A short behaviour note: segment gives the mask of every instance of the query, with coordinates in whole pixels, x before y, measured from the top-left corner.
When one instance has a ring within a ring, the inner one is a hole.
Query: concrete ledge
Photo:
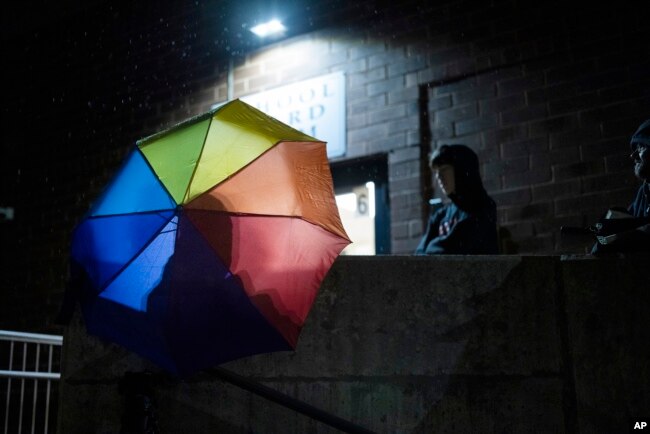
[[[650,407],[644,384],[650,384],[648,350],[650,285],[641,261],[530,256],[455,256],[433,257],[340,257],[327,277],[302,333],[297,352],[260,355],[225,364],[226,368],[379,433],[548,432],[624,432],[628,417]],[[183,381],[160,375],[154,398],[162,433],[211,432],[246,433],[329,433],[338,431],[217,379],[205,372]],[[78,315],[66,331],[59,423],[59,433],[119,433],[122,402],[116,386],[125,372],[147,370],[159,373],[156,367],[123,349],[87,336]]]
[[[638,416],[650,417],[650,264],[648,260],[635,260],[605,259],[596,261],[582,260],[578,258],[565,258],[562,262],[562,281],[566,298],[566,313],[570,356],[575,380],[577,423],[582,433],[597,432],[625,432],[620,426]]]

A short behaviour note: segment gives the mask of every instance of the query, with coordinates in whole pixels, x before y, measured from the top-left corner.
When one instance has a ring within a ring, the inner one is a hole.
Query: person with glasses
[[[601,256],[635,254],[650,254],[650,118],[641,124],[630,140],[631,152],[630,156],[634,164],[634,174],[642,183],[638,190],[634,200],[627,209],[611,208],[600,222],[596,224],[594,229],[597,241],[592,248],[591,253],[596,256]]]

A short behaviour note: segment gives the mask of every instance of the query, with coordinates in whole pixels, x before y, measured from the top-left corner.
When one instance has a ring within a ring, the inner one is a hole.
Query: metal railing
[[[0,397],[4,393],[4,412],[3,434],[14,433],[47,433],[56,431],[55,422],[56,413],[55,409],[58,405],[58,380],[60,380],[60,352],[63,340],[62,336],[19,332],[0,330]]]

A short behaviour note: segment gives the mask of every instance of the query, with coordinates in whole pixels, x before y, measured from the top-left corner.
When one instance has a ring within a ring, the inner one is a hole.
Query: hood
[[[633,148],[638,143],[644,144],[650,146],[650,119],[644,121],[634,134],[631,139],[630,144]]]
[[[486,203],[491,200],[484,189],[480,175],[478,158],[475,152],[470,148],[464,145],[443,145],[432,154],[431,163],[432,166],[447,164],[454,166],[455,180],[455,192],[448,196],[460,209],[469,212],[477,210],[483,207]]]

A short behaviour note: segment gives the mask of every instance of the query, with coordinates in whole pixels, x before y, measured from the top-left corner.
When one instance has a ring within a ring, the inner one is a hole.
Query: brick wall
[[[516,251],[523,253],[584,252],[585,245],[569,246],[560,239],[559,229],[562,225],[583,226],[593,223],[608,206],[626,206],[632,200],[636,184],[627,155],[629,137],[641,121],[650,115],[650,69],[647,31],[638,20],[638,10],[561,7],[551,2],[531,7],[504,2],[495,6],[454,3],[444,6],[409,8],[402,14],[385,13],[379,24],[373,22],[364,29],[335,28],[286,41],[245,57],[235,68],[235,96],[239,96],[332,71],[345,70],[347,81],[348,158],[388,151],[393,253],[411,253],[422,232],[422,174],[420,145],[433,148],[445,143],[465,143],[479,153],[485,185],[498,204],[499,225],[511,235]],[[420,87],[426,87],[431,143],[423,143],[418,96]]]
[[[331,72],[346,72],[348,158],[388,152],[392,247],[394,253],[411,253],[423,231],[423,188],[429,184],[421,156],[441,143],[466,143],[479,153],[485,185],[498,204],[499,224],[509,232],[519,253],[566,252],[557,232],[561,225],[584,225],[593,222],[607,206],[629,204],[636,186],[627,156],[629,136],[643,119],[650,117],[650,68],[647,23],[642,23],[643,7],[589,5],[588,9],[553,1],[527,5],[514,1],[470,2],[455,0],[432,3],[405,0],[385,7],[373,2],[311,2],[313,31],[251,51],[251,45],[235,44],[243,29],[215,29],[226,12],[206,3],[131,5],[122,9],[103,3],[51,20],[38,20],[7,33],[3,42],[7,58],[8,89],[3,114],[2,204],[16,207],[16,220],[1,223],[3,301],[0,308],[0,327],[39,329],[50,327],[65,284],[68,247],[72,229],[135,140],[169,126],[227,98],[225,53],[233,53],[235,97]],[[422,118],[424,101],[428,118]]]
[[[465,33],[477,35],[458,43],[457,48],[432,56],[449,66],[437,75],[421,75],[420,80],[433,78],[429,84],[429,108],[434,146],[448,142],[466,143],[479,153],[486,187],[498,204],[499,224],[510,232],[521,253],[564,251],[558,229],[563,225],[583,226],[593,223],[609,205],[627,206],[632,199],[638,182],[634,180],[629,159],[629,137],[641,121],[650,116],[650,66],[648,62],[647,31],[642,31],[632,12],[620,9],[562,10],[563,16],[551,5],[543,5],[534,10],[514,10],[507,18],[477,10],[475,17],[481,16],[485,27]],[[449,71],[458,66],[466,71],[449,78]]]

